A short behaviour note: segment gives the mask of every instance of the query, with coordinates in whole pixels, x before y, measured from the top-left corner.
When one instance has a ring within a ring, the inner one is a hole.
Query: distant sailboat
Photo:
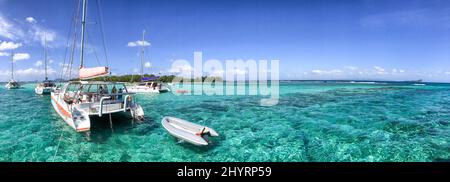
[[[44,64],[45,76],[45,80],[41,83],[38,84],[35,89],[35,93],[39,95],[49,94],[57,88],[55,83],[53,81],[49,80],[48,81],[47,68],[47,59],[46,40],[46,36],[44,36]]]
[[[16,89],[20,88],[20,87],[19,83],[14,80],[14,55],[15,54],[11,53],[11,78],[10,80],[5,86],[6,89]]]
[[[162,93],[170,91],[168,87],[163,83],[156,80],[160,77],[155,76],[149,77],[144,77],[144,50],[145,34],[145,30],[144,30],[142,35],[141,54],[141,78],[140,83],[137,84],[128,88],[130,92],[139,93]]]
[[[122,83],[103,81],[105,82],[87,81],[82,81],[83,79],[87,79],[99,76],[107,75],[109,71],[108,67],[104,67],[88,68],[84,67],[84,40],[87,0],[83,0],[82,31],[81,30],[80,64],[79,75],[80,81],[71,81],[67,83],[60,89],[51,92],[51,100],[53,107],[57,113],[61,116],[63,120],[77,132],[89,132],[91,128],[91,117],[101,117],[105,115],[109,116],[110,123],[112,124],[113,114],[126,113],[130,113],[133,118],[140,120],[144,120],[144,112],[142,108],[132,97],[133,94],[128,92],[126,85]]]

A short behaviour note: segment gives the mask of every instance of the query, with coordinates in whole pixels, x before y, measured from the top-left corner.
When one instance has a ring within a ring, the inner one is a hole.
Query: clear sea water
[[[280,87],[280,100],[278,105],[271,107],[259,106],[260,96],[175,96],[171,92],[155,96],[145,95],[136,96],[138,100],[143,106],[147,117],[143,123],[132,124],[130,119],[123,117],[114,120],[114,131],[110,130],[108,120],[96,120],[93,124],[91,141],[87,141],[85,136],[75,132],[61,120],[51,106],[49,96],[36,96],[33,91],[35,84],[27,84],[20,90],[6,90],[0,87],[0,161],[448,161],[450,157],[450,84],[429,84],[425,86],[414,86],[409,83],[365,84],[309,82],[281,82]],[[212,145],[205,147],[197,147],[176,140],[163,129],[160,123],[163,116],[174,116],[214,128],[221,136],[214,139]]]

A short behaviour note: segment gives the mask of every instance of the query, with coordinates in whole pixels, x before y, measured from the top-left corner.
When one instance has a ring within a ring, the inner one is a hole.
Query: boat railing
[[[133,93],[117,93],[113,94],[104,94],[100,96],[102,96],[100,99],[99,104],[99,108],[98,115],[101,117],[103,115],[103,111],[104,105],[112,104],[123,103],[123,111],[126,112],[127,108],[127,107],[131,101],[131,95],[135,94]],[[117,96],[124,96],[122,95],[126,96],[122,99],[118,99]]]
[[[124,99],[124,106],[123,110],[125,113],[127,109],[128,99],[130,96],[131,95],[126,95]]]
[[[109,99],[112,97],[109,96],[105,96],[107,97],[103,97],[100,99],[100,103],[99,114],[98,113],[99,117],[101,117],[103,112],[103,103],[105,99]]]

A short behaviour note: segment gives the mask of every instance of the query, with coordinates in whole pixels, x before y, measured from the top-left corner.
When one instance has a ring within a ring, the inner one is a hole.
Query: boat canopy
[[[108,93],[112,93],[116,91],[122,90],[124,94],[125,93],[128,93],[127,89],[124,83],[120,82],[112,82],[92,81],[94,82],[88,81],[75,81],[67,83],[63,89],[65,92],[70,91],[77,92],[75,91],[90,92],[97,92],[101,89],[105,90]]]

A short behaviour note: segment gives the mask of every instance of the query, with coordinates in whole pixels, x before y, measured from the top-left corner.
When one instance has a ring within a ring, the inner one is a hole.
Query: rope
[[[78,20],[80,8],[81,0],[79,0],[77,10],[74,19],[74,25],[73,29],[75,30],[73,33],[73,38],[71,50],[70,54],[71,54],[69,58],[69,63],[65,71],[64,75],[67,75],[67,78],[70,79],[72,75],[71,70],[72,72],[72,68],[74,56],[76,44],[77,32],[78,32],[76,27],[78,26]],[[63,66],[65,66],[64,64]],[[70,40],[70,37],[69,38]],[[67,74],[68,73],[70,74]]]
[[[97,62],[97,66],[101,66],[99,58],[96,50],[94,46],[90,46],[89,49],[93,51],[91,52],[93,52]],[[85,39],[87,43],[87,39],[88,41],[90,37],[89,31],[86,31],[86,35]]]
[[[71,61],[66,59],[70,59],[73,59],[73,55],[71,51],[71,57],[68,57],[68,54],[70,46],[70,42],[71,38],[72,30],[76,30],[77,22],[78,14],[79,16],[80,4],[81,0],[78,0],[77,3],[76,9],[74,9],[73,14],[73,16],[69,28],[67,37],[68,37],[65,51],[64,55],[64,59],[61,71],[60,79],[64,79],[64,74],[65,76],[68,71],[68,65],[66,69],[66,60],[69,62]],[[76,36],[76,31],[73,31],[74,35],[75,38]],[[72,48],[71,50],[73,51]]]
[[[53,157],[53,163],[55,160],[55,158],[57,154],[60,144],[60,143],[62,139],[63,133],[61,133],[57,146],[55,153]]]
[[[107,54],[107,50],[106,43],[105,35],[103,25],[103,18],[102,14],[103,14],[101,9],[100,0],[95,1],[97,2],[97,12],[99,20],[100,29],[101,33],[103,48],[105,57],[107,66],[110,67],[109,62]]]
[[[64,54],[63,65],[62,63],[63,69],[62,67],[59,77],[61,80],[63,75],[64,70],[64,66],[66,63],[67,55],[70,44],[70,36],[72,32],[72,27],[74,23],[74,18],[72,18],[71,21],[68,31],[67,37],[68,37],[66,44],[66,46]],[[72,17],[74,17],[76,12],[74,8]]]

